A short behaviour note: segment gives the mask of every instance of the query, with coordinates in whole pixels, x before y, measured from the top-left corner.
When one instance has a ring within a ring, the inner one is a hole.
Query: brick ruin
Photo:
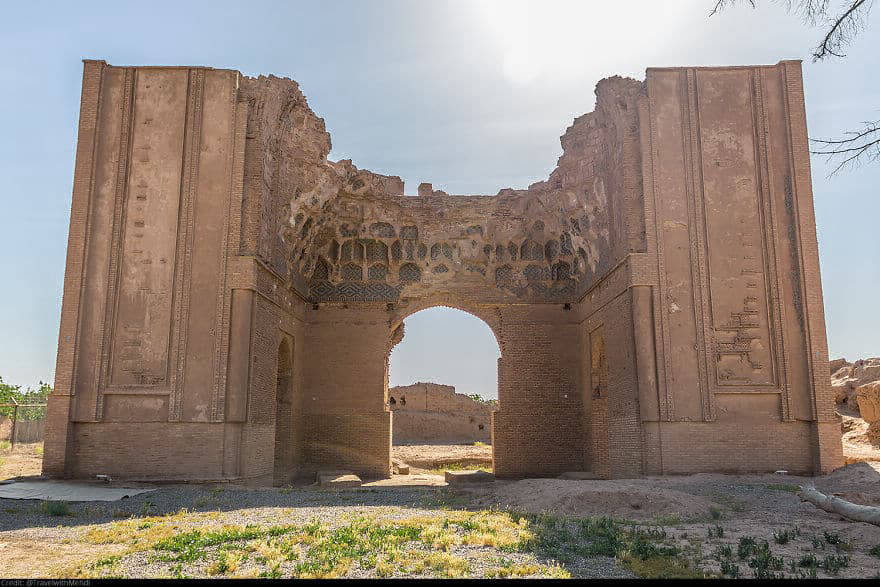
[[[392,412],[392,444],[435,444],[491,442],[491,423],[493,404],[483,401],[478,401],[467,395],[456,393],[455,387],[433,383],[419,382],[414,384],[389,388],[389,405]]]
[[[842,464],[840,429],[831,396],[800,61],[784,61],[772,66],[647,69],[645,81],[614,77],[598,82],[595,110],[576,119],[561,138],[563,153],[548,180],[487,196],[450,196],[423,183],[417,196],[404,196],[403,181],[328,159],[330,137],[293,80],[198,67],[113,67],[102,61],[85,61],[56,381],[49,405],[43,467],[46,475],[84,477],[97,474],[144,479],[241,479],[277,483],[324,468],[346,468],[367,476],[389,476],[392,423],[387,383],[389,351],[403,338],[403,319],[424,307],[447,306],[466,311],[488,323],[500,344],[498,403],[490,427],[497,476],[545,476],[575,470],[610,478],[709,471],[826,472]]]

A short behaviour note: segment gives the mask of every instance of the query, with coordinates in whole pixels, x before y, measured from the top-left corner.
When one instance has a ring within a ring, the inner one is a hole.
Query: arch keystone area
[[[51,476],[174,479],[245,479],[266,482],[323,469],[347,469],[364,476],[390,476],[391,414],[385,402],[386,359],[406,315],[437,304],[470,312],[490,325],[502,349],[498,386],[505,403],[492,423],[496,475],[513,477],[589,470],[604,478],[710,471],[825,473],[844,462],[830,388],[800,61],[765,66],[649,68],[643,81],[612,76],[597,83],[595,110],[575,119],[561,138],[563,153],[547,180],[490,195],[449,195],[423,182],[417,196],[405,196],[402,180],[329,160],[330,137],[293,80],[199,67],[115,67],[101,61],[85,61],[55,388],[49,399],[43,472]],[[290,413],[278,414],[279,348],[290,347]]]

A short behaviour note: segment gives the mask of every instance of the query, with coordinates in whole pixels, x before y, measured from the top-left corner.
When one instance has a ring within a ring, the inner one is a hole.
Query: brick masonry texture
[[[399,409],[388,390],[388,359],[409,314],[434,306],[458,307],[487,323],[499,341],[498,404],[487,423],[497,476],[517,477],[586,469],[606,478],[712,471],[828,472],[843,462],[829,379],[800,63],[792,60],[769,66],[647,69],[645,81],[614,77],[598,82],[595,110],[576,119],[561,138],[563,154],[548,180],[487,196],[450,196],[423,183],[417,196],[403,196],[403,181],[327,159],[331,138],[293,80],[199,67],[113,67],[102,61],[85,61],[54,395],[49,400],[43,473],[57,478],[99,475],[144,479],[235,479],[276,485],[325,468],[346,468],[368,477],[390,476],[391,439]]]

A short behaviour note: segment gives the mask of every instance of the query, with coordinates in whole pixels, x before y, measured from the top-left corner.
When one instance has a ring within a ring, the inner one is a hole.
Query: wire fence
[[[43,441],[46,411],[46,404],[21,404],[14,402],[0,404],[0,440],[8,441],[12,449],[17,444],[22,444],[39,442]]]

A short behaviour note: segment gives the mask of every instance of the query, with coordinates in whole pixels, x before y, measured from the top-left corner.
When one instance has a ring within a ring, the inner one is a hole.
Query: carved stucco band
[[[112,231],[105,311],[100,316],[102,337],[99,347],[100,366],[98,370],[98,388],[95,397],[94,415],[96,420],[101,420],[103,416],[103,397],[110,381],[110,364],[113,332],[115,332],[116,300],[119,281],[118,271],[121,261],[122,237],[122,228],[127,187],[133,116],[134,90],[137,72],[132,68],[126,68],[124,74],[122,108],[122,121],[120,127],[120,139],[114,198]]]
[[[707,342],[712,340],[709,324],[708,292],[709,292],[706,245],[706,223],[702,208],[705,198],[702,171],[702,150],[700,142],[700,128],[698,100],[694,69],[689,69],[685,72],[682,88],[686,93],[681,100],[682,108],[686,110],[682,117],[687,127],[686,137],[688,142],[685,147],[686,189],[688,208],[688,220],[691,250],[691,264],[696,263],[696,275],[692,274],[692,290],[694,298],[694,315],[696,327],[697,361],[699,373],[698,378],[702,409],[702,417],[704,421],[712,421],[716,419],[714,397],[710,390],[707,363]]]
[[[186,134],[182,167],[181,197],[182,207],[179,224],[176,260],[177,268],[174,282],[182,284],[175,288],[181,294],[175,304],[174,312],[176,329],[175,336],[177,344],[172,346],[170,362],[173,366],[171,393],[169,412],[169,421],[179,421],[181,417],[181,410],[186,364],[187,330],[191,293],[192,259],[194,228],[193,206],[198,185],[199,163],[204,92],[204,69],[190,69],[188,73],[188,87],[186,125]]]
[[[759,187],[763,210],[762,235],[765,246],[762,250],[769,289],[768,297],[770,320],[768,327],[771,343],[774,348],[774,380],[781,394],[781,416],[784,421],[792,421],[791,396],[788,375],[791,369],[786,353],[784,327],[785,321],[784,308],[781,302],[781,286],[777,264],[778,247],[777,214],[772,195],[770,168],[770,146],[767,139],[770,133],[763,90],[765,70],[759,69],[752,72],[753,94],[753,108],[755,112],[755,138],[757,149],[756,170],[760,178]],[[779,76],[779,70],[775,68],[774,73]]]

